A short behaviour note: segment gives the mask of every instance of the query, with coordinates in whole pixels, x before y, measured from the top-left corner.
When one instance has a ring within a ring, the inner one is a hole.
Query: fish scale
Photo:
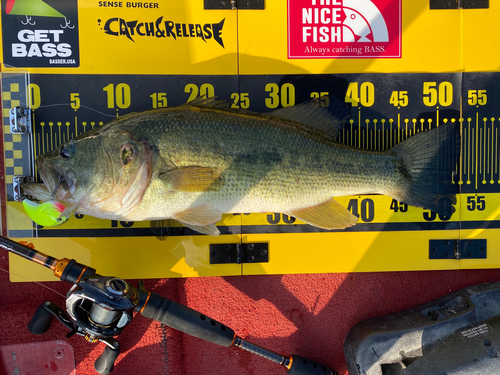
[[[207,202],[221,204],[229,198],[240,200],[245,197],[245,201],[253,206],[244,208],[259,212],[272,205],[274,209],[290,209],[295,207],[297,197],[301,198],[302,206],[315,205],[325,201],[327,197],[378,192],[387,186],[388,180],[394,173],[395,156],[388,153],[376,153],[344,147],[325,140],[319,141],[313,137],[307,137],[297,131],[291,131],[275,121],[229,114],[221,122],[220,113],[207,111],[193,121],[189,120],[190,110],[186,109],[181,111],[169,121],[164,121],[143,134],[148,139],[153,139],[157,133],[162,134],[155,143],[163,160],[180,160],[176,167],[194,165],[222,168],[225,172],[225,178],[230,179],[221,191],[205,193]],[[142,129],[146,124],[138,123],[137,128]],[[183,132],[175,132],[179,127]],[[162,203],[168,206],[168,200]]]

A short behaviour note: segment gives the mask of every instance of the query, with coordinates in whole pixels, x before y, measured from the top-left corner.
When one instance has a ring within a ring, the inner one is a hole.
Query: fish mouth
[[[49,165],[43,158],[39,157],[36,162],[39,173],[45,185],[51,194],[51,198],[60,201],[66,200],[72,197],[76,188],[76,182],[74,178],[72,178],[59,167]]]

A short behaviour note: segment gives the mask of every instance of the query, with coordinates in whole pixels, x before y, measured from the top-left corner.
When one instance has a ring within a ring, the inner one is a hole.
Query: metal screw
[[[444,253],[443,256],[444,258],[448,258],[449,256],[449,254],[448,253]]]
[[[226,256],[225,259],[225,261],[226,263],[230,263],[231,261],[231,257],[230,256]]]
[[[480,251],[484,251],[484,246],[480,246]]]
[[[217,255],[217,251],[212,251],[211,254],[212,257],[216,257]]]
[[[451,2],[448,2],[444,5],[448,8],[451,8]]]
[[[255,245],[253,244],[248,244],[247,249],[250,251],[254,250]]]
[[[113,341],[112,345],[115,347],[118,347],[119,346],[119,342],[117,341]]]
[[[467,257],[470,258],[472,257],[472,252],[467,252]]]
[[[58,359],[60,359],[64,357],[65,353],[64,349],[59,347],[57,347],[54,351],[54,357]]]
[[[254,256],[250,255],[247,259],[249,260],[247,261],[251,263],[254,262],[255,259]]]
[[[226,7],[226,6],[225,2],[222,2],[222,0],[219,4],[219,8],[221,8],[222,9]]]
[[[250,7],[250,3],[248,2],[246,2],[244,6],[244,8],[249,8]]]
[[[437,248],[433,246],[432,248],[431,246],[431,252],[436,252],[437,250]]]
[[[230,251],[231,250],[231,246],[228,244],[227,243],[224,247],[225,252],[226,251]]]
[[[469,2],[468,5],[469,8],[473,8],[475,4],[473,3],[475,2]]]
[[[267,255],[267,250],[263,249],[261,252],[262,257],[263,256]]]

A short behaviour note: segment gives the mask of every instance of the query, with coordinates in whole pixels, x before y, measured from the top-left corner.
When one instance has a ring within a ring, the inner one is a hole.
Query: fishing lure
[[[40,204],[29,200],[25,198],[22,203],[25,210],[29,217],[36,223],[42,226],[47,227],[51,227],[59,225],[65,222],[69,219],[69,216],[65,217],[61,217],[61,213],[65,210],[65,206],[59,202],[55,201],[50,201],[44,202]]]

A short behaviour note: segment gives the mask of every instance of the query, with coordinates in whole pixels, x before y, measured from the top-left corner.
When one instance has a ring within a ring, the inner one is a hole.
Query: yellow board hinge
[[[458,260],[465,259],[487,259],[487,239],[462,239],[464,240],[453,239],[449,240],[429,240],[429,259],[454,259]]]
[[[489,0],[430,0],[430,9],[485,9],[489,8]]]
[[[241,10],[245,9],[250,10],[261,10],[265,9],[264,0],[204,0],[204,9],[209,10],[236,9]]]

